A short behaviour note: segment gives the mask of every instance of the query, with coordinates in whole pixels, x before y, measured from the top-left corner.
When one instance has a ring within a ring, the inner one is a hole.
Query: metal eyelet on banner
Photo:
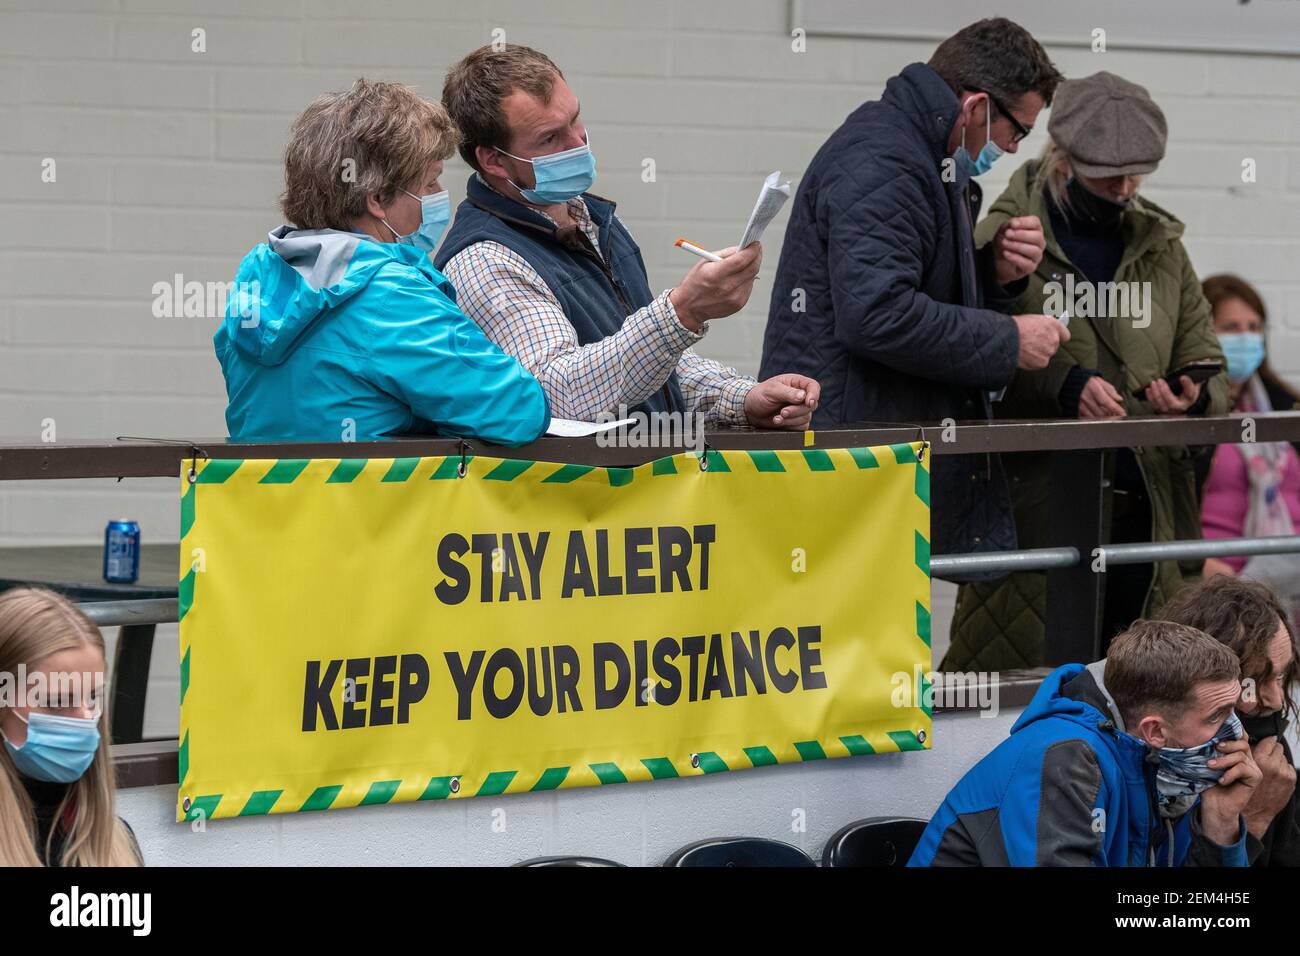
[[[457,469],[457,474],[458,478],[462,478],[466,477],[467,471],[467,455],[469,448],[468,443],[462,439],[459,444],[461,456]]]
[[[461,786],[459,777],[452,777],[449,783],[449,791],[453,794],[459,793]]]
[[[187,476],[189,484],[194,484],[197,480],[197,458],[201,455],[205,461],[208,460],[208,454],[204,451],[196,446],[191,446],[191,464]]]
[[[926,731],[922,729],[923,730],[918,730],[916,735],[918,742],[924,744],[927,738],[927,734]]]
[[[698,753],[692,753],[690,756],[690,763],[692,768],[698,769],[700,765],[700,758]]]
[[[925,438],[923,426],[918,426],[918,440],[921,445],[917,453],[917,458],[918,462],[923,462],[926,452],[929,448],[929,443]]]
[[[187,796],[183,798],[182,804],[182,808],[183,812],[187,813],[190,811],[192,804],[191,798]]]
[[[700,472],[708,472],[708,456],[711,451],[714,451],[706,440],[703,444],[704,449],[700,456]]]

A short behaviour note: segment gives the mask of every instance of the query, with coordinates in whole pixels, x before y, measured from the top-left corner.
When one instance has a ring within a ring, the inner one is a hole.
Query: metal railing
[[[178,600],[173,598],[154,598],[150,599],[128,599],[111,601],[82,603],[78,605],[98,627],[117,626],[128,626],[177,622],[179,615]]]

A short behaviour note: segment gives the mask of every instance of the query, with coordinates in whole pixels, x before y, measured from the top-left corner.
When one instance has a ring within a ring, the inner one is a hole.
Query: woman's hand
[[[1122,417],[1126,414],[1121,395],[1112,385],[1099,375],[1093,375],[1088,380],[1080,395],[1078,406],[1080,419],[1100,419]]]
[[[1203,567],[1203,577],[1207,579],[1216,575],[1220,575],[1235,576],[1235,573],[1230,565],[1220,559],[1212,558],[1205,559]]]
[[[1176,415],[1185,413],[1200,397],[1200,385],[1192,381],[1187,375],[1179,377],[1182,390],[1180,395],[1174,395],[1168,383],[1162,378],[1151,383],[1145,390],[1145,398],[1153,407],[1157,414],[1165,414]]]

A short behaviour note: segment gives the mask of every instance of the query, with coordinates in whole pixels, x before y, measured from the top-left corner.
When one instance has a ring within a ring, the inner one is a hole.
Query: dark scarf
[[[1300,864],[1300,819],[1297,815],[1297,801],[1294,793],[1291,799],[1278,813],[1260,840],[1261,848],[1259,853],[1253,860],[1254,866],[1271,866],[1294,867]],[[1285,722],[1283,712],[1279,711],[1268,715],[1240,716],[1242,724],[1252,745],[1271,736],[1276,736],[1282,743],[1284,753],[1288,761],[1292,760],[1292,755],[1284,737]]]
[[[1282,711],[1278,711],[1271,714],[1260,716],[1239,715],[1242,724],[1252,745],[1270,736],[1276,736],[1279,740],[1283,740],[1285,724]]]
[[[1071,208],[1071,218],[1081,227],[1095,227],[1098,232],[1108,232],[1118,229],[1123,214],[1129,207],[1129,203],[1117,203],[1093,192],[1086,187],[1075,177],[1071,177],[1067,183],[1066,190]]]

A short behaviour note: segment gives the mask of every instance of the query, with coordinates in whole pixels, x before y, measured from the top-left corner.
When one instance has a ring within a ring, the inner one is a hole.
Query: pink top
[[[1243,536],[1250,498],[1248,469],[1245,458],[1236,445],[1221,445],[1216,448],[1203,492],[1202,511],[1203,535],[1207,540]],[[1280,492],[1293,522],[1300,528],[1300,459],[1291,443],[1286,443],[1286,455]],[[1234,411],[1246,412],[1255,410],[1248,391],[1244,389]],[[1249,558],[1244,556],[1220,558],[1239,573]]]

